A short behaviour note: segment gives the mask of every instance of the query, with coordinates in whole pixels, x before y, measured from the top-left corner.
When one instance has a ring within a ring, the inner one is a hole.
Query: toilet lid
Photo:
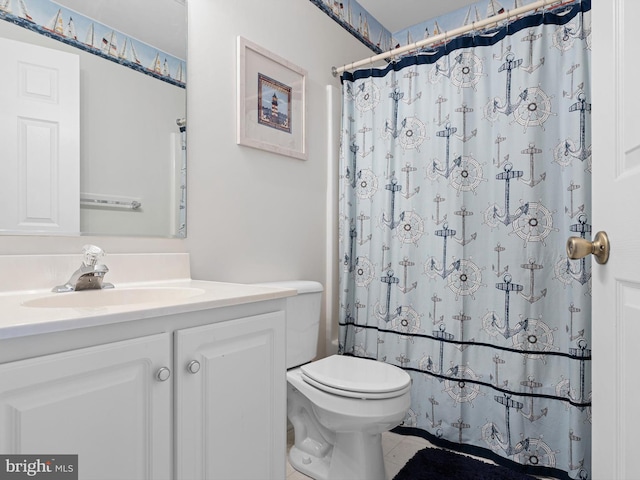
[[[314,386],[327,392],[345,396],[361,398],[390,398],[401,395],[410,389],[411,379],[409,375],[401,369],[392,365],[381,362],[349,356],[333,355],[300,367],[303,379]]]

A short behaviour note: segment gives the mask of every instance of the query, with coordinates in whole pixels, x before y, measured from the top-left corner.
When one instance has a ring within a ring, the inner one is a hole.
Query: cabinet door
[[[285,479],[286,445],[286,375],[285,352],[285,312],[275,312],[210,325],[177,331],[175,335],[176,407],[176,478],[183,480],[250,480]],[[194,369],[194,361],[199,363],[199,371],[191,373]]]
[[[167,333],[9,363],[0,365],[0,452],[10,454],[78,454],[79,478],[112,480],[171,479],[171,380],[157,381],[156,374],[159,368],[171,366],[171,335]]]

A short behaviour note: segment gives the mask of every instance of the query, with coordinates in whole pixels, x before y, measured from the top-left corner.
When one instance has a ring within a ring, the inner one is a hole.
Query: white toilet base
[[[329,455],[322,457],[316,457],[302,451],[294,446],[290,450],[289,457],[290,463],[295,469],[316,480],[386,480],[381,440],[381,434],[370,434],[359,432],[344,432],[336,434],[334,447]]]
[[[381,434],[370,434],[359,432],[351,432],[349,433],[337,433],[333,453],[329,477],[330,479],[347,478],[357,480],[386,480],[381,438]]]
[[[306,382],[302,377],[300,367],[287,371],[287,415],[294,428],[295,443],[290,452],[290,463],[297,470],[317,480],[385,480],[386,476],[382,449],[381,434],[400,424],[405,416],[410,406],[410,391],[405,391],[396,397],[368,400],[336,395],[325,392]]]
[[[306,453],[294,446],[292,446],[289,453],[289,462],[294,469],[316,480],[327,480],[328,478],[331,457],[317,457]]]

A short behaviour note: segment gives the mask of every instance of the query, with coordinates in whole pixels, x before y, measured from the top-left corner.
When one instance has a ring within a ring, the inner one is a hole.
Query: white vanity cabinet
[[[0,453],[31,453],[44,455],[70,453],[79,455],[79,478],[113,480],[171,479],[182,480],[281,479],[285,477],[286,421],[285,315],[280,300],[197,311],[19,339],[16,344],[0,340]],[[16,352],[42,348],[44,355],[13,361],[2,355],[3,345]]]
[[[276,432],[283,432],[286,424],[285,351],[284,312],[280,311],[236,320],[182,330],[175,332],[176,436],[176,479],[203,479],[246,480],[283,479],[285,475],[285,440]]]
[[[171,365],[171,334],[165,333],[29,359],[0,365],[0,453],[66,454],[78,454],[80,479],[171,479],[171,431],[172,427],[171,402],[172,391],[171,382],[155,380],[156,371]]]

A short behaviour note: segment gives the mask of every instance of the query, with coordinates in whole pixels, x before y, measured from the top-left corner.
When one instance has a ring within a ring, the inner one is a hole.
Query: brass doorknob
[[[596,233],[593,243],[580,237],[570,237],[567,241],[566,248],[567,254],[570,259],[580,259],[592,253],[596,258],[596,262],[600,264],[604,264],[608,261],[610,250],[610,243],[606,232],[601,231]]]

